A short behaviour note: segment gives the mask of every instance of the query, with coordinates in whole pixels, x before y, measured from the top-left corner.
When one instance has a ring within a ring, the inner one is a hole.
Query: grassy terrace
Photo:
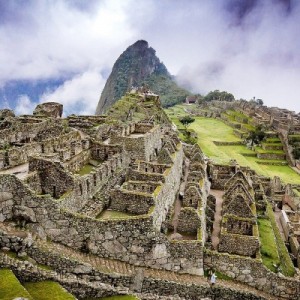
[[[5,300],[10,300],[15,298],[22,297],[28,299],[32,299],[31,295],[28,292],[21,284],[12,271],[7,269],[0,269],[0,299]]]
[[[281,166],[257,164],[257,161],[262,161],[255,157],[255,152],[242,145],[218,146],[214,144],[214,141],[228,142],[237,141],[241,141],[241,139],[234,135],[234,129],[218,119],[199,117],[195,117],[195,121],[187,128],[194,130],[198,135],[198,143],[205,154],[207,156],[217,163],[224,164],[228,164],[231,159],[236,159],[241,166],[248,166],[259,174],[268,177],[280,176],[283,181],[287,183],[300,184],[300,175],[296,173],[293,169],[286,165]],[[177,118],[184,116],[186,114],[184,110],[185,107],[190,108],[190,106],[180,105],[165,110],[166,111],[171,120],[180,128],[184,128]],[[278,143],[278,138],[269,138],[268,142]],[[244,154],[252,155],[252,157],[243,155]],[[268,159],[263,161],[268,162]]]
[[[270,220],[266,219],[259,218],[258,221],[258,226],[261,245],[261,250],[260,250],[263,262],[265,266],[269,269],[274,272],[276,271],[275,266],[279,264],[280,262],[279,256],[278,254],[276,242],[272,227]]]
[[[35,300],[72,300],[76,299],[76,298],[66,291],[61,285],[56,282],[48,281],[41,281],[43,282],[25,283],[24,285],[29,292]]]

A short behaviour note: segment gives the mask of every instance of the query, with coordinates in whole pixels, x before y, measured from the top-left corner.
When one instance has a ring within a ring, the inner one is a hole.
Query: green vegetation
[[[28,292],[21,284],[12,271],[8,269],[0,269],[0,299],[5,300],[10,300],[19,297],[23,297],[28,299],[32,299],[31,295]]]
[[[25,283],[24,285],[29,292],[35,300],[73,300],[76,298],[73,296],[64,289],[59,283],[50,281],[41,281],[43,282]]]
[[[134,215],[131,214],[118,211],[109,210],[105,210],[99,214],[99,215],[95,218],[104,220],[111,219],[125,218],[130,217]]]
[[[295,269],[293,265],[293,263],[290,257],[287,249],[283,240],[281,236],[281,234],[277,226],[276,220],[271,206],[268,202],[267,205],[267,209],[266,211],[272,225],[276,240],[276,242],[280,259],[280,267],[282,271],[282,273],[286,276],[293,276],[295,273]]]
[[[239,142],[243,141],[234,134],[234,129],[218,119],[199,117],[195,117],[195,121],[187,128],[192,129],[198,134],[198,143],[205,155],[212,159],[215,163],[222,164],[228,164],[230,160],[234,158],[242,166],[248,166],[259,174],[268,177],[280,176],[282,180],[286,183],[300,184],[300,175],[287,165],[284,165],[285,161],[281,160],[266,160],[258,159],[255,151],[249,149],[244,145],[225,145],[219,146],[214,143],[214,141],[225,142]],[[190,107],[187,105],[175,105],[177,106],[165,110],[166,112],[173,123],[180,129],[184,129],[184,127],[178,119],[186,115],[185,108]],[[276,143],[281,141],[277,138],[267,138],[266,142]],[[179,137],[185,141],[185,137],[181,131],[179,131]],[[280,164],[283,163],[283,165],[272,165],[273,162]],[[267,151],[260,148],[256,148],[256,150]],[[264,165],[264,163],[271,163],[268,165]],[[274,150],[278,152],[282,150]]]
[[[233,280],[231,277],[225,274],[218,271],[216,271],[216,272],[217,279],[224,280]]]
[[[225,101],[234,101],[235,99],[233,95],[232,94],[225,91],[214,90],[214,91],[209,92],[204,98],[203,96],[203,101],[210,101],[214,100]]]
[[[294,135],[289,135],[288,137],[289,143],[293,148],[292,152],[295,159],[300,159],[300,135],[296,134],[292,134]]]
[[[150,77],[145,80],[145,83],[147,83],[151,90],[152,90],[159,95],[160,95],[160,99],[163,107],[169,107],[174,105],[180,103],[184,102],[187,96],[191,95],[191,93],[184,89],[178,86],[176,83],[169,75],[153,73],[153,74],[149,76]]]
[[[265,137],[266,134],[262,127],[263,126],[257,126],[255,129],[250,131],[247,139],[251,141],[251,145],[257,144],[262,142],[262,141]]]
[[[266,219],[259,218],[258,220],[259,238],[260,236],[261,247],[260,251],[264,265],[273,272],[277,272],[276,271],[275,265],[279,265],[280,263],[275,237],[272,226],[270,220]]]
[[[188,115],[186,116],[185,116],[179,119],[180,122],[186,127],[195,121],[196,120]]]
[[[93,169],[94,166],[89,164],[84,166],[77,172],[80,176],[83,176],[90,173]]]

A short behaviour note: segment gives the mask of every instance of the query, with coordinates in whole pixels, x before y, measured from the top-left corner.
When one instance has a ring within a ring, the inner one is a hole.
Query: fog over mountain
[[[239,98],[262,98],[268,106],[284,107],[300,112],[298,89],[300,78],[300,42],[298,35],[300,28],[300,0],[213,0],[201,1],[167,0],[163,1],[147,0],[140,1],[122,0],[30,1],[17,0],[13,1],[0,0],[0,106],[14,108],[19,114],[31,112],[36,103],[47,101],[58,101],[64,104],[66,114],[73,113],[94,114],[103,87],[115,61],[125,49],[139,39],[147,40],[172,75],[176,75],[180,84],[195,92],[204,94],[211,90],[217,89],[229,91]]]

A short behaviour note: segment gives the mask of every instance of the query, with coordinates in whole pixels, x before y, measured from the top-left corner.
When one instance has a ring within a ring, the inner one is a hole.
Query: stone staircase
[[[71,259],[84,263],[90,264],[94,268],[105,273],[116,273],[126,275],[130,275],[134,274],[135,270],[134,266],[124,262],[117,260],[102,258],[98,256],[77,251],[71,248],[62,245],[57,243],[41,241],[39,240],[35,242],[37,246],[57,254],[58,252],[62,256]]]
[[[109,259],[101,258],[91,254],[85,254],[59,244],[47,243],[48,250],[59,251],[58,253],[71,259],[75,259],[82,262],[89,263],[93,268],[111,273],[115,273],[134,276],[138,269],[143,269],[144,277],[171,282],[175,282],[179,284],[193,284],[202,286],[209,287],[209,283],[206,277],[187,274],[183,274],[159,269],[145,268],[137,267],[121,261]],[[244,284],[238,283],[234,281],[228,281],[219,279],[217,281],[217,285],[228,289],[233,289],[241,291],[246,291],[255,295],[264,297],[265,299],[274,300],[279,299],[261,291],[256,290],[256,289]]]
[[[165,270],[139,267],[117,260],[102,258],[92,254],[83,253],[57,243],[49,242],[36,239],[35,244],[38,248],[46,250],[53,254],[58,255],[67,259],[89,264],[91,267],[104,273],[125,275],[126,276],[135,276],[139,269],[142,269],[143,273],[143,277],[170,282],[174,282],[178,284],[185,284],[189,285],[192,284],[208,288],[209,284],[206,277],[187,274],[183,274]],[[266,299],[272,300],[279,299],[249,286],[241,283],[236,282],[231,280],[229,281],[218,279],[217,282],[217,286],[240,291],[245,291],[258,296],[262,296]],[[22,230],[9,226],[4,226],[4,224],[0,222],[0,230],[3,230],[8,233],[15,235],[26,235],[27,231]],[[62,283],[71,279],[78,280],[78,278],[73,274],[66,275],[58,274],[63,277],[58,281]],[[48,272],[50,273],[57,273],[54,271]],[[85,282],[88,285],[93,283]]]

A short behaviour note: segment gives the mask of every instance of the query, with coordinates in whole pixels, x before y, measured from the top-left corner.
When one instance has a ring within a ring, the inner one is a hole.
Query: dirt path
[[[277,211],[276,209],[274,213],[277,225],[277,226],[279,229],[282,237],[285,242],[286,240],[286,236],[285,238],[284,232],[280,219],[281,214],[282,214],[281,210],[278,209]]]
[[[172,220],[172,224],[174,228],[174,233],[178,232],[177,231],[178,222],[178,218],[181,208],[181,201],[179,198],[179,194],[184,194],[186,184],[188,175],[189,163],[190,163],[188,159],[186,159],[184,167],[184,175],[185,173],[183,180],[180,185],[179,192],[174,204],[174,215]]]
[[[212,238],[212,245],[215,250],[217,250],[219,242],[219,236],[221,228],[221,223],[222,215],[221,217],[222,205],[223,201],[222,197],[224,193],[224,191],[218,190],[210,190],[210,194],[211,194],[216,197],[216,206],[215,217],[213,225]]]
[[[12,168],[0,171],[0,174],[13,174],[20,179],[24,179],[27,176],[28,172],[28,163],[24,164],[13,167]]]

